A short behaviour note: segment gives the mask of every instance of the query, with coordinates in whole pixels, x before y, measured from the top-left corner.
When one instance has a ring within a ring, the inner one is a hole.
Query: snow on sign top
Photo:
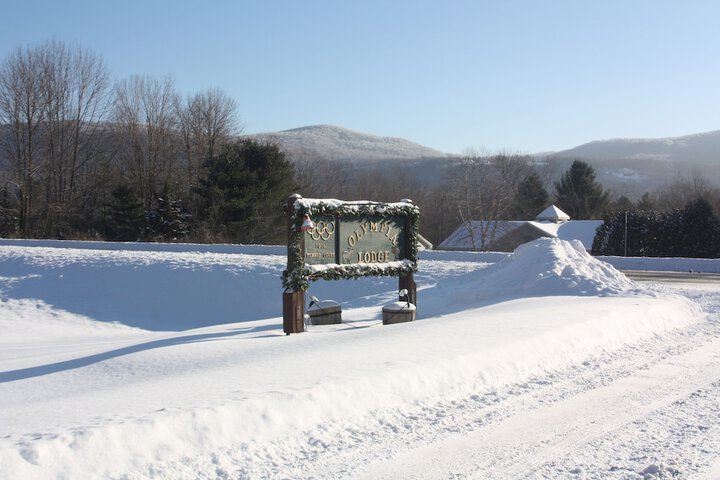
[[[347,201],[335,199],[321,199],[305,198],[299,197],[294,204],[297,211],[301,209],[312,212],[317,209],[343,209],[349,211],[354,210],[359,213],[370,211],[374,211],[378,213],[411,207],[418,211],[418,207],[413,204],[411,200],[405,199],[399,202],[385,203],[365,200],[353,201]]]

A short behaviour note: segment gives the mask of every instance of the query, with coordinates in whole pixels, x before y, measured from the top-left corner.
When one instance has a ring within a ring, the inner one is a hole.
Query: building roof
[[[484,250],[498,248],[502,251],[511,251],[522,242],[541,237],[550,237],[568,241],[573,240],[579,240],[587,251],[591,249],[593,240],[597,229],[603,222],[602,220],[570,220],[568,215],[554,205],[549,207],[539,214],[534,221],[499,221],[495,222],[478,220],[463,223],[437,247],[446,250]]]
[[[545,221],[558,223],[563,222],[570,220],[569,216],[555,205],[551,205],[544,210],[536,216],[535,220],[539,222]]]

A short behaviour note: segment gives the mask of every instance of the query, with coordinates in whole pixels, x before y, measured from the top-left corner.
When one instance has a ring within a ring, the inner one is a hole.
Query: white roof
[[[550,221],[554,222],[570,220],[570,217],[564,212],[554,205],[551,205],[544,210],[536,216],[536,221]]]
[[[573,240],[580,240],[587,251],[591,249],[596,230],[604,222],[600,220],[575,220],[560,223],[531,221],[500,221],[496,224],[495,240],[499,239],[513,230],[524,225],[530,225],[537,230],[539,235],[568,241]],[[478,247],[482,244],[480,233],[482,229],[489,230],[492,222],[473,221],[461,225],[437,247],[442,250],[472,250],[473,246]]]

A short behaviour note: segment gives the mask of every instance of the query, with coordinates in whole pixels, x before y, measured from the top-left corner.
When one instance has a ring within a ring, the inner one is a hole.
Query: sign
[[[303,331],[302,317],[304,296],[310,281],[322,279],[329,280],[350,279],[368,276],[395,276],[400,278],[399,291],[404,292],[401,299],[416,305],[416,287],[412,275],[417,269],[417,253],[419,209],[409,200],[393,203],[369,202],[349,202],[332,199],[305,199],[296,194],[288,198],[285,208],[288,228],[288,263],[283,275],[284,296],[283,325],[286,333],[295,333]]]
[[[313,219],[314,227],[305,232],[305,264],[336,264],[338,256],[338,221],[335,217],[329,216],[323,216]]]
[[[375,215],[371,215],[345,218],[324,216],[314,220],[314,228],[306,231],[304,241],[305,263],[309,265],[324,265],[335,264],[339,265],[358,264],[379,264],[400,261],[408,257],[405,246],[405,218],[398,216],[385,218]]]

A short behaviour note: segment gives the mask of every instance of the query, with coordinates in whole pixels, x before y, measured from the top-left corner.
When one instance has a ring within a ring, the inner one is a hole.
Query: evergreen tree
[[[284,221],[281,207],[282,203],[293,191],[295,187],[292,167],[276,145],[268,143],[262,144],[253,140],[247,139],[224,146],[216,157],[208,160],[204,163],[205,176],[200,181],[198,192],[202,200],[202,212],[206,220],[206,227],[212,236],[228,241],[243,243],[272,242],[281,242],[285,240]]]
[[[609,207],[610,210],[616,212],[621,212],[635,210],[635,206],[633,202],[627,196],[623,195],[618,197],[610,202]]]
[[[680,237],[683,227],[682,215],[680,210],[676,210],[671,212],[664,212],[659,214],[658,231],[657,240],[659,256],[668,257],[676,257],[681,256],[682,252]]]
[[[161,197],[156,197],[153,208],[146,212],[145,218],[146,222],[145,233],[146,240],[157,241],[171,242],[183,239],[188,235],[190,230],[189,225],[190,214],[185,211],[181,200],[172,198],[168,191]]]
[[[651,211],[640,211],[620,212],[606,216],[593,241],[592,251],[593,255],[614,255],[704,258],[720,258],[720,219],[713,212],[712,206],[705,200],[699,199],[673,212],[659,213]]]
[[[18,217],[18,210],[12,204],[7,189],[0,190],[0,236],[7,237],[16,234],[19,228]]]
[[[604,216],[604,223],[599,227],[593,240],[592,255],[631,256],[656,256],[661,255],[658,240],[659,231],[663,220],[661,216],[654,212],[633,210],[618,212]]]
[[[533,172],[525,177],[518,186],[518,188],[513,200],[513,205],[511,209],[511,217],[515,220],[533,219],[539,213],[545,209],[549,203],[549,196],[544,186],[540,177],[537,173]]]
[[[143,235],[144,219],[144,213],[141,201],[132,189],[126,185],[120,185],[111,192],[112,198],[108,206],[108,213],[103,230],[105,236],[108,240],[121,241],[137,241],[141,239]]]
[[[679,212],[681,225],[678,236],[678,256],[693,258],[720,258],[720,219],[714,215],[712,206],[705,199],[700,198],[688,204]]]
[[[601,218],[608,205],[608,199],[609,195],[596,180],[594,169],[588,164],[579,160],[575,160],[559,181],[555,183],[557,206],[567,213],[573,220]]]

